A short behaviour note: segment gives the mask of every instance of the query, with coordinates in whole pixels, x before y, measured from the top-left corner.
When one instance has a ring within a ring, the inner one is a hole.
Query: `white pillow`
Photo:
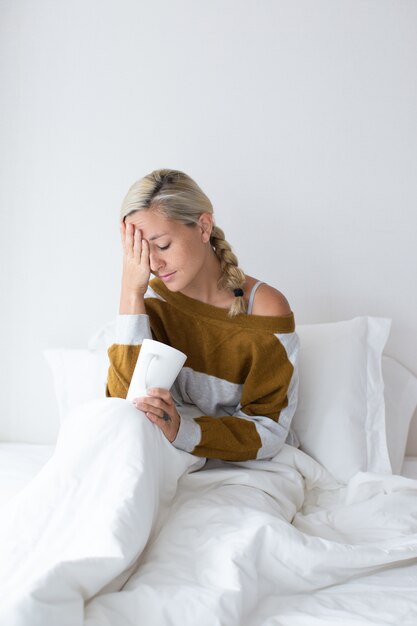
[[[381,357],[390,329],[391,321],[384,318],[358,317],[351,320],[331,323],[296,326],[300,340],[299,376],[300,380],[298,406],[291,425],[300,440],[300,447],[325,467],[341,482],[346,482],[359,471],[391,473],[385,433],[385,417]]]
[[[64,419],[67,413],[78,405],[100,398],[105,397],[109,360],[106,348],[93,351],[82,349],[45,349],[43,353],[48,363],[53,377],[54,389],[58,405],[60,422]]]
[[[417,378],[407,369],[397,361],[391,357],[383,355],[382,360],[382,368],[385,387],[385,401],[386,415],[385,422],[389,453],[393,474],[401,474],[405,453],[410,424],[417,404]]]

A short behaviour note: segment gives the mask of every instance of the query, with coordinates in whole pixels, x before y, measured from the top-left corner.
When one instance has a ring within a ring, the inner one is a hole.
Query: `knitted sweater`
[[[228,316],[228,311],[196,300],[179,293],[171,293],[161,280],[156,278],[151,281],[145,297],[146,314],[122,315],[117,316],[115,343],[108,348],[110,364],[106,392],[107,397],[126,397],[143,338],[152,338],[177,348],[187,355],[187,360],[171,390],[181,421],[173,446],[198,456],[233,461],[272,458],[285,443],[299,445],[290,425],[297,404],[299,339],[296,333],[293,313],[280,317],[249,315]]]

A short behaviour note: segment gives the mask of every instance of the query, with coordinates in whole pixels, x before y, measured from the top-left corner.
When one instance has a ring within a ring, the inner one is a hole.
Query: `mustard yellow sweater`
[[[181,419],[180,428],[172,445],[198,456],[233,461],[270,458],[277,454],[284,443],[299,445],[290,427],[297,403],[299,342],[292,313],[284,317],[268,317],[253,315],[241,315],[229,318],[227,311],[198,301],[179,293],[171,293],[160,279],[152,279],[146,295],[145,303],[147,315],[119,315],[117,319],[116,342],[108,350],[110,362],[106,392],[106,396],[125,398],[143,339],[152,338],[172,346],[187,354],[187,360],[171,391]]]

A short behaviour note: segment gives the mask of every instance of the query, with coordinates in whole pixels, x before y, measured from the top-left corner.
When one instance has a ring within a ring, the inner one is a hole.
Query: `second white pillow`
[[[391,322],[388,318],[358,317],[351,320],[331,323],[308,325],[298,325],[296,330],[300,338],[299,389],[299,403],[291,425],[300,440],[301,448],[324,466],[341,482],[346,482],[359,471],[391,473],[385,431],[384,387],[381,368],[381,356],[389,334]]]

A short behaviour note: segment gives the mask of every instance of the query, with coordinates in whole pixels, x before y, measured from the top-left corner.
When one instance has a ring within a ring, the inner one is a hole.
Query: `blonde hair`
[[[124,221],[127,216],[137,211],[150,210],[156,210],[169,219],[188,225],[196,225],[202,213],[208,212],[213,216],[213,207],[211,202],[194,180],[182,171],[168,169],[158,169],[138,180],[130,187],[122,203],[120,215],[120,220]],[[211,246],[219,260],[222,273],[217,287],[235,292],[236,288],[241,291],[245,282],[245,274],[238,266],[238,261],[225,237],[223,230],[216,226],[213,220],[213,228],[210,239]],[[229,315],[233,316],[247,312],[247,306],[243,296],[238,295],[234,299],[229,311]]]

